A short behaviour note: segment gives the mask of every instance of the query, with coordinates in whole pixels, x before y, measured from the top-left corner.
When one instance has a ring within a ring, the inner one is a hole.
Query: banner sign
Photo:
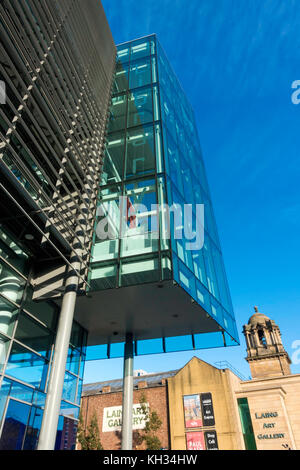
[[[122,406],[115,406],[113,407],[104,408],[103,413],[103,419],[102,432],[108,432],[121,431],[122,421]],[[146,421],[146,417],[142,411],[140,404],[133,404],[133,413],[132,420],[133,430],[144,429]],[[146,406],[149,411],[149,403],[147,403]]]
[[[190,432],[186,434],[187,448],[187,450],[191,451],[195,450],[193,451],[205,450],[205,446],[204,433],[202,432]]]
[[[203,422],[203,426],[214,426],[215,424],[214,412],[213,408],[212,397],[211,393],[203,393],[205,394],[201,394],[201,403]]]
[[[191,428],[200,427],[203,425],[201,413],[200,395],[190,395],[188,396],[184,396],[183,399],[184,406],[185,426],[187,428]]]
[[[204,433],[206,434],[205,435],[206,449],[209,450],[219,450],[218,446],[217,435],[216,431],[208,431]]]

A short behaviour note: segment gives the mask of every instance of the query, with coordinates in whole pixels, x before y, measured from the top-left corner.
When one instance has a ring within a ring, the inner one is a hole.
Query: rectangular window
[[[133,92],[129,94],[128,111],[128,120],[127,127],[133,127],[142,125],[153,121],[153,115],[152,92],[152,88],[144,88]]]
[[[7,366],[5,371],[8,376],[14,377],[24,382],[32,385],[43,390],[45,386],[46,379],[48,367],[48,362],[44,359],[16,343],[14,343],[10,354]]]

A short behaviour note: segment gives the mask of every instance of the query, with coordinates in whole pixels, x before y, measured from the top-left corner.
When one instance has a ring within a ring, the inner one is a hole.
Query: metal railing
[[[219,361],[214,363],[214,365],[219,369],[228,369],[230,370],[242,380],[244,381],[249,380],[235,368],[227,361]]]

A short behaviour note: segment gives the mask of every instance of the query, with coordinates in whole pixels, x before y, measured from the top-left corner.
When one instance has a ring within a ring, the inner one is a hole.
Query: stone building
[[[162,448],[176,450],[217,450],[272,450],[300,449],[300,374],[291,374],[290,367],[291,361],[282,343],[280,329],[275,322],[255,308],[256,312],[244,327],[243,332],[245,336],[247,349],[247,359],[253,379],[245,380],[227,364],[222,363],[217,367],[209,364],[194,356],[182,369],[158,374],[148,374],[134,379],[134,411],[133,415],[134,441],[144,423],[139,410],[139,403],[143,392],[150,409],[157,412],[163,423],[157,435],[161,441]],[[97,414],[103,449],[116,450],[120,448],[120,429],[122,394],[122,380],[107,381],[83,386],[82,412],[85,425],[88,424],[93,414]]]

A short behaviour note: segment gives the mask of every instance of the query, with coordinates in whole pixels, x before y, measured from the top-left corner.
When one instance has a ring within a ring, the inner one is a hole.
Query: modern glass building
[[[88,348],[88,358],[123,357],[125,334],[131,329],[134,333],[135,355],[234,345],[238,342],[238,337],[203,160],[193,111],[176,77],[156,36],[151,36],[119,45],[103,171],[99,195],[98,216],[96,220],[89,281],[90,298],[82,301],[89,310],[89,344],[102,345]],[[195,227],[197,205],[203,205],[205,215]],[[170,206],[179,208],[179,218],[168,210]],[[191,214],[187,224],[183,213],[189,209]],[[93,300],[98,307],[93,315]],[[82,314],[78,310],[78,319],[83,320]],[[103,237],[103,226],[108,238]],[[193,230],[198,236],[191,237]]]
[[[0,449],[71,449],[74,443],[80,403],[84,360],[123,357],[125,340],[130,336],[135,355],[229,346],[239,342],[193,111],[155,35],[125,43],[116,48],[100,1],[91,0],[82,8],[82,0],[25,1],[4,0],[0,6],[1,47],[0,78],[6,85],[5,103],[0,105],[0,233]]]

